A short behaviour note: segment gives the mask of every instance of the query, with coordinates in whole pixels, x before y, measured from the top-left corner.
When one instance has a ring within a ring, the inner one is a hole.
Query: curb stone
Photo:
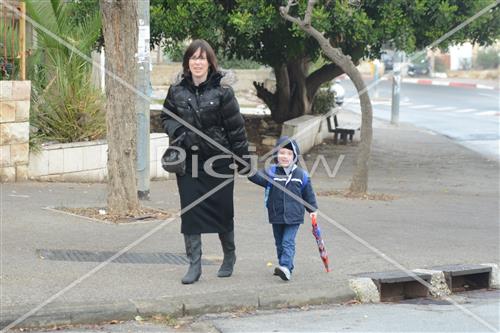
[[[210,293],[198,295],[188,295],[180,297],[166,297],[155,299],[142,299],[119,303],[55,304],[49,304],[19,324],[15,328],[35,328],[66,325],[94,324],[108,322],[114,320],[134,320],[135,316],[150,317],[156,314],[161,314],[176,317],[198,315],[212,313],[231,312],[243,309],[249,310],[266,309],[274,309],[312,305],[340,303],[353,299],[354,295],[347,285],[336,285],[330,288],[320,288],[312,293],[296,293],[288,291],[280,293],[276,292],[255,293],[250,291],[246,292],[230,291],[221,296],[214,293]],[[3,307],[0,319],[0,329],[4,328],[39,305],[28,306]]]
[[[452,292],[447,285],[444,273],[442,271],[425,269],[416,269],[412,272],[419,273],[429,274],[432,276],[430,281],[431,287],[429,290],[431,296],[438,297],[447,296],[452,294]]]
[[[134,318],[137,314],[137,308],[130,302],[121,302],[119,303],[72,304],[49,304],[44,307],[18,324],[15,328],[38,327],[45,327],[59,325],[83,324],[108,321],[109,320],[126,320]],[[2,329],[14,322],[39,305],[30,305],[7,307],[2,307],[2,311],[0,321],[0,328]]]
[[[258,309],[272,309],[292,307],[299,307],[307,305],[317,305],[342,303],[354,299],[355,295],[348,286],[348,283],[341,283],[333,286],[323,286],[325,287],[318,286],[319,288],[309,292],[306,294],[298,292],[293,295],[293,297],[289,297],[290,291],[280,294],[268,292],[259,294],[258,299]]]
[[[356,294],[356,298],[362,303],[380,303],[380,294],[377,287],[371,278],[362,277],[360,278],[350,279],[349,282],[350,287],[354,292]]]

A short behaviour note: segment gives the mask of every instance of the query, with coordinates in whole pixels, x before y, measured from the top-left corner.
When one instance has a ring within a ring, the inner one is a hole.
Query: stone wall
[[[29,123],[30,97],[31,81],[0,81],[0,182],[22,181],[28,179],[29,146]]]

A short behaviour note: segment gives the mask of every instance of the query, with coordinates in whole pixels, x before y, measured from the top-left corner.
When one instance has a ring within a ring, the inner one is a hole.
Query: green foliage
[[[251,59],[282,73],[283,64],[287,66],[288,79],[277,80],[277,91],[289,90],[290,98],[286,101],[273,94],[261,94],[276,119],[288,119],[288,115],[278,114],[287,109],[292,102],[295,106],[308,104],[306,100],[315,91],[308,91],[308,96],[295,94],[296,86],[305,86],[310,90],[317,89],[318,84],[330,80],[333,73],[329,60],[320,68],[322,51],[317,41],[305,33],[296,25],[281,18],[279,8],[286,5],[287,0],[183,0],[151,0],[152,43],[170,50],[191,39],[204,38],[213,46],[219,56],[230,59]],[[312,25],[326,37],[334,47],[341,49],[356,65],[362,58],[375,59],[380,58],[381,49],[386,47],[411,53],[425,48],[490,4],[494,4],[495,0],[349,0],[318,0],[312,12]],[[447,48],[449,44],[470,41],[489,45],[500,35],[500,21],[498,5],[465,27],[432,47]],[[307,0],[299,0],[290,9],[290,15],[302,19],[307,7]],[[290,114],[299,114],[291,109]],[[299,107],[299,113],[306,111]],[[311,63],[315,71],[311,71]]]
[[[500,53],[500,49],[494,48],[489,48],[482,50],[478,51],[476,62],[476,66],[480,69],[495,69],[499,67]]]
[[[319,58],[320,49],[317,43],[295,26],[281,18],[278,8],[286,4],[286,0],[246,0],[230,1],[186,0],[181,2],[174,0],[151,0],[152,36],[152,44],[162,44],[168,49],[190,38],[205,38],[226,57],[251,58],[260,63],[274,67],[291,59],[307,56],[312,62]],[[325,33],[332,43],[356,60],[362,57],[379,58],[381,45],[390,45],[395,48],[409,53],[428,45],[494,1],[490,0],[465,1],[461,0],[365,0],[356,2],[343,0],[318,1],[314,9],[312,22],[315,28]],[[499,5],[441,43],[439,47],[446,48],[451,42],[460,42],[468,40],[482,44],[490,44],[499,37],[500,31]],[[291,8],[291,15],[303,17],[307,1],[298,1],[299,5]]]
[[[19,70],[19,60],[18,56],[19,52],[19,33],[18,29],[14,28],[10,19],[0,18],[0,51],[1,49],[0,58],[0,80],[14,80],[18,78]],[[8,56],[5,58],[5,54]]]
[[[183,57],[184,51],[185,48],[183,44],[173,45],[169,50],[164,50],[166,51],[165,53],[171,61],[176,62],[181,62],[183,61]]]
[[[89,56],[100,34],[101,27],[99,13],[78,22],[72,19],[73,3],[67,3],[62,0],[52,0],[48,2],[42,2],[35,0],[27,0],[27,6],[28,14],[42,27],[34,27],[37,31],[38,47],[35,52],[29,59],[29,71],[32,82],[32,125],[39,130],[33,136],[45,140],[54,140],[60,142],[70,142],[92,140],[105,136],[104,101],[102,94],[90,84],[91,66],[76,50],[71,50],[52,37],[54,33],[84,55]]]
[[[333,108],[335,104],[335,94],[327,88],[319,89],[314,98],[312,106],[312,114],[325,114]]]
[[[71,5],[68,8],[68,15],[71,25],[79,25],[84,24],[89,20],[93,20],[98,16],[100,21],[100,13],[99,0],[67,0],[65,1]],[[95,42],[93,48],[96,50],[100,49],[104,44],[104,38],[102,33],[102,29],[100,29],[98,38]],[[98,25],[101,26],[101,21]]]
[[[219,57],[219,66],[225,69],[258,69],[262,66],[259,63],[252,60],[246,59],[230,59],[223,57]]]

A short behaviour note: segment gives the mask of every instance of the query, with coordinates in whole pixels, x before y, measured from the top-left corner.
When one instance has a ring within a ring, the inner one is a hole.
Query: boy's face
[[[294,159],[294,155],[293,151],[286,148],[280,148],[278,152],[277,158],[278,160],[279,165],[283,167],[287,167],[292,163]]]

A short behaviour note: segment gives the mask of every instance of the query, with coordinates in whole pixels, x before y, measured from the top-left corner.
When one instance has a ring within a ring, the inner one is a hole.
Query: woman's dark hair
[[[199,49],[201,49],[201,53],[205,52],[206,54],[207,60],[209,64],[209,72],[215,72],[218,70],[217,59],[215,53],[213,49],[208,42],[202,39],[197,39],[192,42],[185,51],[183,59],[183,69],[184,75],[189,75],[189,60],[195,52]]]

